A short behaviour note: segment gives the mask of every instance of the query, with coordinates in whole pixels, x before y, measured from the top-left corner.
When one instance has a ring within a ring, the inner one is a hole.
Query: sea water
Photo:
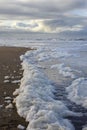
[[[24,70],[23,74],[23,78],[21,79],[21,83],[20,88],[15,91],[14,94],[18,96],[15,99],[17,110],[20,116],[24,117],[29,123],[27,127],[27,130],[74,130],[74,129],[78,130],[87,129],[87,112],[86,114],[87,108],[87,62],[86,58],[87,54],[87,41],[83,39],[79,40],[76,40],[76,38],[70,39],[71,38],[66,39],[62,37],[60,39],[58,35],[59,34],[36,34],[24,33],[20,34],[16,33],[12,33],[11,36],[7,34],[3,33],[1,37],[0,38],[0,45],[11,46],[33,47],[35,49],[25,53],[24,55],[20,56],[20,58],[22,62],[22,69]]]

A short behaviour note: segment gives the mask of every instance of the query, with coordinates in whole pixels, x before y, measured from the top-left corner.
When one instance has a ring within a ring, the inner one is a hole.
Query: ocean
[[[12,46],[29,47],[34,48],[33,50],[29,51],[27,51],[24,55],[20,56],[21,61],[22,61],[23,77],[21,80],[21,84],[19,89],[15,90],[14,95],[17,95],[15,99],[16,106],[18,111],[18,114],[26,119],[29,123],[27,127],[27,130],[87,130],[87,42],[86,38],[82,37],[67,37],[61,36],[61,37],[57,34],[34,33],[30,33],[26,32],[27,33],[19,32],[21,33],[13,32],[15,33],[7,32],[2,32],[4,33],[0,33],[0,46]]]

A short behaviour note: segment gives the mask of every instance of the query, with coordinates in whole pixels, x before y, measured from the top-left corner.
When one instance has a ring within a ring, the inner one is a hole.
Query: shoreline
[[[19,88],[20,82],[20,80],[22,77],[23,70],[21,70],[21,66],[20,55],[24,54],[26,51],[30,50],[30,48],[22,47],[11,47],[1,46],[0,49],[0,130],[18,130],[17,126],[20,124],[21,125],[25,127],[27,126],[27,124],[24,119],[20,117],[17,113],[16,107],[15,106],[13,102],[14,98],[13,93],[15,90],[15,89]],[[8,107],[9,105],[10,104],[13,106]]]
[[[20,80],[22,77],[23,71],[21,66],[21,62],[19,56],[25,53],[25,52],[30,50],[30,48],[22,47],[0,47],[0,95],[1,99],[0,104],[0,130],[18,130],[18,128],[17,128],[19,124],[25,127],[25,130],[28,125],[28,122],[25,122],[25,119],[21,118],[17,113],[17,111],[14,103],[13,102],[14,98],[13,93],[15,90],[15,89],[19,88],[20,84]],[[67,94],[63,92],[66,90],[60,88],[64,88],[70,85],[68,83],[69,81],[69,77],[68,79],[67,77],[68,81],[65,87],[65,82],[64,78],[63,81],[64,82],[60,82],[63,77],[58,77],[57,71],[55,69],[55,72],[51,70],[50,72],[49,68],[50,70],[50,66],[60,64],[62,64],[58,62],[60,61],[53,61],[49,62],[49,64],[45,62],[38,63],[44,68],[45,68],[44,71],[45,73],[51,81],[54,81],[53,84],[55,87],[59,87],[56,91],[55,96],[57,100],[63,101],[64,98],[65,104],[70,111],[73,112],[79,113],[81,112],[84,114],[80,116],[67,115],[65,119],[68,119],[75,128],[77,130],[82,130],[83,126],[85,126],[87,117],[86,116],[84,113],[84,112],[86,113],[85,109],[78,105],[76,105],[72,102],[68,100],[67,101],[66,95]],[[8,108],[5,107],[7,107],[9,103],[8,100],[13,106],[13,108],[6,109]],[[34,59],[32,56],[31,61]],[[59,84],[54,84],[57,83],[57,80]],[[55,77],[57,74],[57,78]],[[29,70],[28,75],[30,72]],[[24,104],[23,102],[21,105]],[[63,83],[64,83],[64,84],[60,84]],[[10,96],[10,100],[9,98]],[[22,99],[21,97],[20,99]],[[67,102],[67,106],[66,104]],[[64,73],[64,70],[63,71]],[[30,120],[29,121],[30,123]]]

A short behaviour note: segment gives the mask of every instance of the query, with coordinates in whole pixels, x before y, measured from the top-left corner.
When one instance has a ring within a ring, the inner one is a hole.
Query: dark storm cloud
[[[45,19],[44,24],[53,28],[55,28],[59,26],[60,27],[72,27],[76,25],[87,25],[87,22],[86,17],[80,17],[82,16],[76,17],[70,16],[64,17],[66,16],[61,16],[61,17],[56,19],[50,20],[46,20]]]
[[[87,7],[87,0],[81,1],[83,0],[26,0],[28,1],[24,0],[25,1],[17,0],[14,1],[10,0],[3,0],[3,1],[1,0],[0,5],[0,14],[4,17],[5,15],[12,16],[12,15],[16,18],[17,15],[17,19],[19,15],[22,20],[23,16],[27,18],[35,18],[39,19],[48,18],[54,18],[59,15],[64,13],[68,11],[71,11],[77,9],[83,9]]]

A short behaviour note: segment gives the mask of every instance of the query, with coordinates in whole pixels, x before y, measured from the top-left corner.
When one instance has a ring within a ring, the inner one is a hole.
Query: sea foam
[[[15,91],[14,94],[18,96],[15,99],[17,110],[20,116],[25,118],[29,123],[27,127],[27,130],[74,130],[74,128],[70,121],[67,119],[65,118],[70,115],[75,116],[76,114],[68,109],[61,101],[57,100],[55,100],[55,97],[53,93],[55,90],[54,91],[54,87],[51,83],[51,82],[45,74],[43,68],[37,67],[39,66],[38,61],[45,60],[47,60],[50,55],[51,54],[51,58],[53,53],[51,53],[45,53],[49,51],[42,49],[37,49],[39,50],[30,51],[20,57],[22,61],[22,67],[24,71],[23,74],[23,78],[21,79],[21,83],[20,88]],[[52,52],[52,50],[50,51]]]
[[[86,108],[87,108],[87,79],[83,77],[81,77],[73,81],[71,85],[70,86],[66,88],[66,90],[68,93],[68,99],[69,99],[79,105],[81,105]]]

